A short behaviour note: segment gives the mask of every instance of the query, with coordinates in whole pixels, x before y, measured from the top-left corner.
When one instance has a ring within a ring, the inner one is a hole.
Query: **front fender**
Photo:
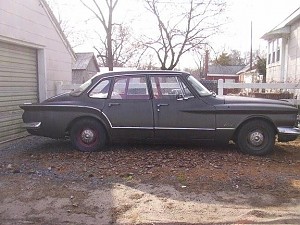
[[[296,117],[295,108],[287,105],[268,105],[256,104],[250,103],[252,104],[224,104],[216,105],[216,125],[217,135],[223,137],[227,140],[232,139],[240,127],[247,121],[254,119],[259,119],[267,121],[273,126],[275,131],[278,132],[277,127],[286,126],[293,127],[295,123]]]

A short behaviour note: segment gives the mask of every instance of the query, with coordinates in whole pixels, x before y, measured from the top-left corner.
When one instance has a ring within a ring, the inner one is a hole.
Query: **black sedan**
[[[209,91],[191,75],[183,72],[165,71],[132,71],[128,72],[112,72],[96,76],[81,85],[79,89],[65,94],[53,97],[37,104],[25,104],[20,106],[24,111],[23,117],[24,125],[30,134],[56,138],[69,138],[75,148],[81,151],[94,151],[102,148],[109,142],[129,141],[133,140],[157,142],[164,141],[212,141],[225,142],[234,141],[242,152],[255,155],[263,155],[273,151],[275,140],[285,142],[295,140],[300,133],[297,120],[298,109],[289,103],[284,101],[228,96],[217,96]]]

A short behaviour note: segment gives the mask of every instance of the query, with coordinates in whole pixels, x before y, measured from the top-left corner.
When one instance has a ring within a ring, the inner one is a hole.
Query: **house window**
[[[276,60],[277,62],[280,61],[280,48],[278,48],[277,51],[276,55],[277,53],[276,57]]]
[[[235,79],[225,79],[225,83],[235,83]]]
[[[268,64],[272,63],[271,62],[271,53],[269,53],[268,56]]]
[[[277,62],[279,62],[281,57],[281,51],[282,39],[276,39],[274,40],[269,42],[268,45],[268,55],[267,64],[271,64]]]

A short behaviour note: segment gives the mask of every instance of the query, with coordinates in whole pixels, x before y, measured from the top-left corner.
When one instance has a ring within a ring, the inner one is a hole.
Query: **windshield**
[[[196,79],[192,76],[190,75],[188,78],[188,80],[189,82],[200,95],[201,96],[209,96],[213,94],[207,89]]]
[[[75,91],[70,92],[70,95],[75,96],[79,96],[87,87],[91,85],[92,81],[92,78],[90,79],[84,83],[79,86],[79,87],[74,90]]]

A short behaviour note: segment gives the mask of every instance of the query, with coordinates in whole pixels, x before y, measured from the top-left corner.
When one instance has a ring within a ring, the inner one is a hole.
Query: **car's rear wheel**
[[[106,140],[106,134],[104,129],[100,123],[95,120],[91,119],[83,119],[76,122],[75,123],[72,127],[70,133],[70,138],[73,146],[80,151],[87,152],[92,152],[104,147]]]
[[[275,142],[275,132],[273,128],[268,122],[261,120],[253,120],[245,123],[240,129],[237,135],[237,143],[241,151],[248,154],[255,155],[263,155],[271,153],[273,150]]]

